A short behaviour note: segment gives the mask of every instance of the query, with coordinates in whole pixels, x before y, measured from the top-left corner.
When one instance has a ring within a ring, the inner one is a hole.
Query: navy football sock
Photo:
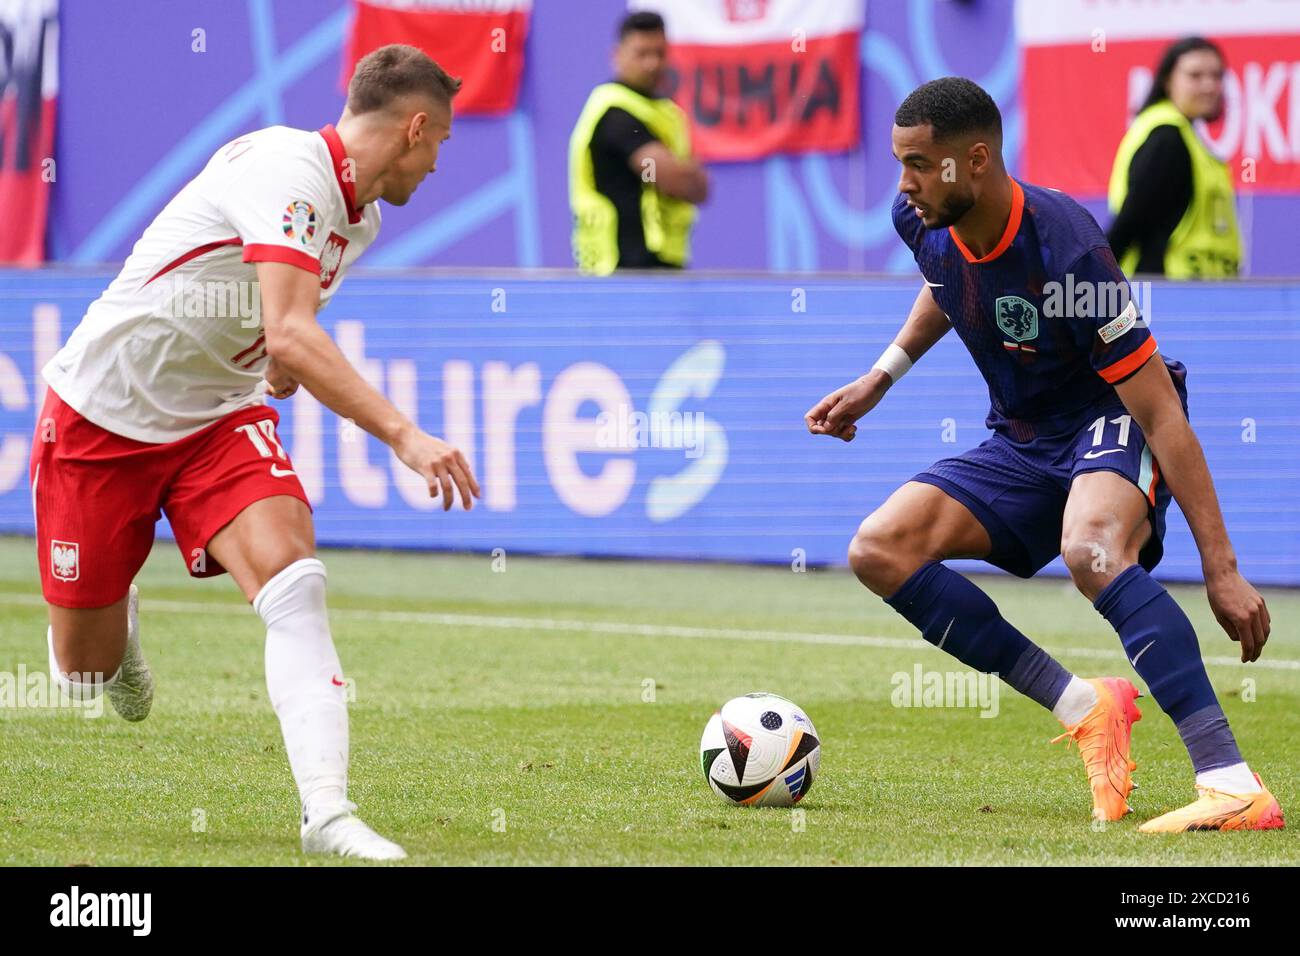
[[[1160,707],[1171,717],[1187,748],[1196,773],[1242,762],[1240,752],[1206,674],[1192,623],[1162,585],[1153,580],[1139,564],[1122,571],[1098,596],[1094,605],[1118,633],[1128,657]]]
[[[886,602],[921,631],[923,638],[972,668],[985,673],[994,673],[1016,690],[1050,709],[1056,704],[1071,677],[1070,673],[1004,619],[991,599],[973,583],[938,562],[930,562],[918,569]]]

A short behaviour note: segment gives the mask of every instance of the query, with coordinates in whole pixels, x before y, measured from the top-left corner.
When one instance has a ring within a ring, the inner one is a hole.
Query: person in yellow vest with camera
[[[1196,120],[1212,121],[1222,113],[1224,58],[1216,44],[1199,37],[1187,37],[1171,45],[1162,56],[1147,99],[1120,144],[1109,183],[1108,205],[1115,218],[1107,234],[1112,251],[1126,274],[1145,273],[1180,279],[1236,277],[1243,252],[1235,211],[1233,179],[1227,165],[1210,150],[1193,125]]]
[[[689,241],[697,206],[707,198],[709,178],[691,154],[688,117],[670,98],[656,95],[664,78],[668,51],[663,19],[658,14],[645,11],[630,14],[621,22],[614,57],[615,80],[597,86],[590,95],[571,134],[569,148],[569,195],[574,218],[573,251],[578,268],[588,274],[607,275],[618,269],[682,268],[689,260]]]

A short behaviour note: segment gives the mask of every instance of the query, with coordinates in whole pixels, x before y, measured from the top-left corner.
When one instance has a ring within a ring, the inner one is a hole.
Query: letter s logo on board
[[[683,515],[703,499],[718,482],[727,463],[729,446],[724,428],[713,419],[703,418],[696,438],[702,452],[686,468],[674,475],[655,477],[647,488],[646,515],[654,522],[667,522]],[[706,399],[712,394],[725,366],[725,351],[721,343],[714,340],[706,340],[697,344],[674,361],[658,382],[649,400],[647,412],[651,420],[676,412],[687,398]]]

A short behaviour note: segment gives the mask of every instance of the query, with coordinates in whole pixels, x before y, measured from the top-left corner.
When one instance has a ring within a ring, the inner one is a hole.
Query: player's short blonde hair
[[[463,80],[451,76],[423,51],[410,45],[391,44],[378,48],[359,60],[348,86],[347,109],[355,115],[388,108],[397,98],[413,93],[428,95],[437,103],[447,105],[460,89]]]

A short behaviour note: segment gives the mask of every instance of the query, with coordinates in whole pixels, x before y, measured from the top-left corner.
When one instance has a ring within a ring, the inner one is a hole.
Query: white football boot
[[[338,856],[381,861],[406,859],[407,855],[402,847],[380,836],[353,814],[357,806],[349,801],[334,806],[318,810],[309,819],[305,812],[301,833],[303,853],[333,854]]]
[[[138,604],[138,588],[132,583],[128,597],[128,628],[126,649],[116,680],[107,685],[107,695],[114,708],[123,719],[133,722],[141,721],[149,714],[154,694],[154,682],[150,668],[144,658],[139,637]]]

